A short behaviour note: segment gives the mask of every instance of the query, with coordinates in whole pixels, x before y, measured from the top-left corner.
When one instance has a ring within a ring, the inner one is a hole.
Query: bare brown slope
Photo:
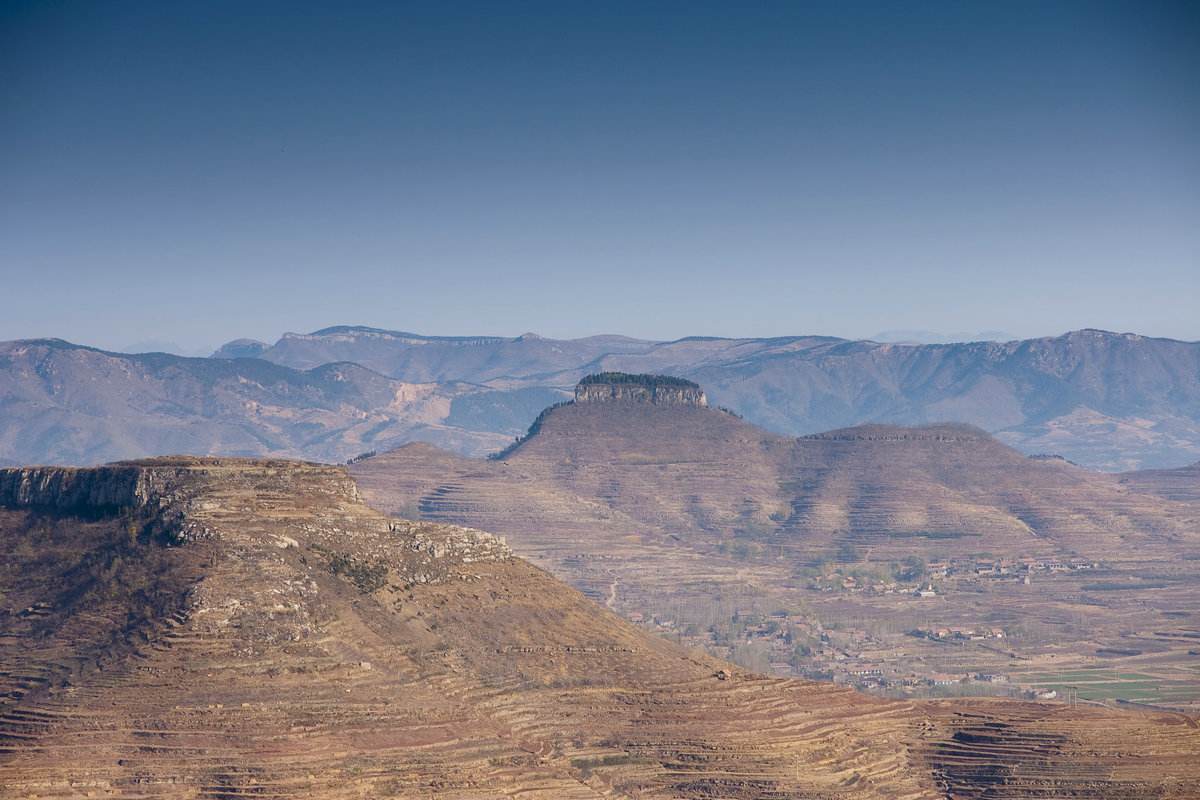
[[[905,746],[921,716],[911,704],[881,701],[835,688],[741,674],[719,682],[714,661],[640,633],[523,561],[486,533],[388,519],[360,504],[343,471],[309,465],[186,459],[89,471],[28,470],[0,473],[5,547],[0,652],[6,684],[0,723],[1,796],[402,797],[476,798],[535,793],[548,797],[650,796],[933,797],[934,779],[919,753],[912,762]],[[158,602],[142,610],[137,599],[144,592]]]
[[[7,797],[498,797],[938,797],[1024,797],[1069,794],[1082,797],[1195,796],[1200,784],[1196,720],[1184,715],[1117,714],[1025,704],[930,706],[871,698],[825,685],[768,678],[734,670],[729,681],[714,678],[714,661],[637,632],[523,561],[486,533],[389,519],[361,505],[343,470],[299,464],[176,459],[82,471],[49,469],[0,471],[4,556],[1,652],[7,684],[0,719],[0,795]],[[137,610],[140,596],[157,600]]]
[[[807,541],[842,539],[866,546],[880,546],[879,558],[892,558],[914,549],[911,540],[898,547],[886,538],[897,534],[920,541],[922,532],[934,533],[941,553],[953,556],[983,551],[1037,555],[1072,555],[1113,563],[1170,560],[1182,547],[1198,541],[1193,533],[1197,515],[1190,509],[1123,488],[1112,476],[1080,468],[1059,459],[1035,460],[1022,456],[978,430],[960,426],[935,426],[911,429],[871,426],[804,437],[797,442],[796,457],[787,474],[795,483],[794,518],[782,527],[800,532]]]
[[[352,466],[366,498],[379,507],[496,531],[518,551],[612,610],[659,624],[659,632],[778,674],[820,676],[892,693],[934,693],[945,674],[1014,673],[1011,687],[1036,685],[1068,669],[1100,670],[1120,657],[1126,670],[1147,669],[1161,678],[1164,694],[1143,687],[1134,697],[1194,709],[1198,697],[1191,668],[1200,599],[1199,562],[1184,557],[1200,551],[1198,508],[1129,490],[1112,477],[1055,460],[1026,459],[978,430],[953,425],[911,429],[872,426],[795,439],[774,436],[717,410],[613,403],[562,407],[547,414],[538,432],[502,461],[469,461],[422,446],[405,447]],[[738,616],[786,612],[795,629],[787,641],[735,639]],[[984,629],[988,641],[930,639],[904,635],[912,630]],[[865,638],[834,632],[834,627],[865,631]],[[858,677],[871,670],[884,676],[872,684]],[[934,597],[914,598],[915,591],[932,587]]]
[[[1200,503],[1200,463],[1175,469],[1151,470],[1144,470],[1122,473],[1117,476],[1121,485],[1140,492],[1155,494],[1173,500],[1186,503]]]
[[[1188,507],[1126,489],[1113,477],[1054,460],[1027,459],[975,428],[938,426],[910,429],[870,426],[793,439],[773,435],[719,411],[702,408],[669,408],[618,402],[564,407],[549,412],[537,433],[500,462],[463,460],[416,444],[353,466],[365,494],[382,508],[399,509],[405,502],[430,518],[489,527],[512,537],[518,551],[552,557],[586,536],[582,531],[606,532],[603,547],[633,535],[643,544],[707,552],[736,537],[751,540],[800,564],[831,557],[847,545],[878,561],[919,554],[926,558],[980,553],[1075,556],[1116,563],[1165,560],[1196,542],[1197,513]]]

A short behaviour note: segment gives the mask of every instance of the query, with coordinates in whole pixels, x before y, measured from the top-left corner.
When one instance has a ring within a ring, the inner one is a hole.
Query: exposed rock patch
[[[701,387],[693,382],[671,376],[651,375],[630,375],[623,373],[602,373],[585,377],[575,388],[575,401],[579,403],[595,403],[619,401],[633,402],[664,406],[707,406],[706,397]]]

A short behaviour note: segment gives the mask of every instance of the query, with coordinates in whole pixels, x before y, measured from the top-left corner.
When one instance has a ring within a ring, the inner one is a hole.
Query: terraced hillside
[[[344,470],[297,463],[175,458],[86,470],[30,469],[0,471],[0,797],[555,797],[887,798],[1076,796],[1081,797],[1194,797],[1200,790],[1200,745],[1195,718],[1181,714],[1114,713],[1031,704],[924,704],[877,699],[823,684],[773,678],[737,670],[636,630],[512,554],[500,540],[479,531],[385,517],[363,505]]]
[[[1190,664],[1186,639],[1200,624],[1200,563],[1187,557],[1200,552],[1200,507],[1133,490],[1113,476],[1077,467],[1059,458],[1027,459],[978,430],[957,425],[913,428],[869,426],[792,439],[768,433],[716,409],[616,402],[559,407],[546,414],[535,434],[498,461],[470,460],[415,443],[351,466],[366,497],[377,508],[488,529],[504,535],[515,549],[602,604],[636,618],[672,621],[662,632],[679,638],[693,625],[692,642],[730,654],[738,646],[711,626],[747,614],[761,617],[785,609],[812,628],[812,650],[833,624],[866,630],[874,638],[861,665],[828,655],[818,670],[877,669],[894,672],[896,681],[941,673],[1004,672],[1017,656],[1033,665],[1099,666],[1095,658],[1176,655],[1178,664]],[[1007,641],[951,647],[904,635],[912,630],[1006,628]],[[769,661],[799,670],[823,660],[775,648]],[[1070,648],[1051,662],[1046,645]],[[914,591],[929,588],[933,596],[915,599]]]
[[[1118,476],[1121,485],[1137,491],[1155,494],[1174,500],[1187,503],[1200,503],[1200,463],[1175,469],[1145,470],[1123,473]]]

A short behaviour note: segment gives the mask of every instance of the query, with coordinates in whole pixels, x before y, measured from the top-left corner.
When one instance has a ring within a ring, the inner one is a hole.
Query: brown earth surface
[[[1119,477],[1084,469],[1057,458],[1027,459],[979,430],[957,425],[913,428],[869,426],[792,439],[769,433],[716,409],[615,402],[566,406],[547,412],[537,432],[500,461],[471,460],[415,443],[351,466],[369,503],[395,513],[484,528],[505,536],[514,549],[599,602],[668,636],[735,660],[783,675],[818,674],[856,684],[855,672],[877,668],[892,678],[877,683],[890,694],[932,693],[937,676],[1002,673],[1011,677],[1004,691],[1050,683],[1065,693],[1069,670],[1156,670],[1138,692],[1110,692],[1097,680],[1092,699],[1132,699],[1200,709],[1200,611],[1200,507],[1125,486]],[[772,615],[803,621],[813,653],[802,657],[749,640],[725,641],[730,619]],[[937,640],[906,633],[957,628],[986,630],[987,641],[967,635]],[[934,589],[932,597],[915,597],[918,587]],[[980,575],[984,563],[1008,564]],[[852,642],[835,627],[856,632]],[[1044,565],[1025,569],[1021,558]],[[941,563],[944,574],[924,568]]]
[[[1036,703],[886,700],[823,684],[752,674],[641,632],[512,554],[501,541],[475,530],[389,518],[362,505],[345,470],[298,463],[177,458],[85,469],[0,470],[0,797],[403,797],[407,798],[592,797],[764,798],[1194,797],[1200,794],[1200,734],[1195,716],[1179,713],[1105,710]]]
[[[1191,504],[1200,502],[1200,463],[1175,469],[1145,470],[1122,473],[1117,476],[1121,485],[1138,491],[1152,493],[1169,499]]]

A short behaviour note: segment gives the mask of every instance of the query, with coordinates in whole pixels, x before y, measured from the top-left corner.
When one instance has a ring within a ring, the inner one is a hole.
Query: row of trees
[[[621,372],[604,372],[586,376],[580,380],[580,385],[598,385],[633,384],[648,387],[673,386],[700,389],[699,385],[692,381],[675,376],[643,374],[629,374]]]

